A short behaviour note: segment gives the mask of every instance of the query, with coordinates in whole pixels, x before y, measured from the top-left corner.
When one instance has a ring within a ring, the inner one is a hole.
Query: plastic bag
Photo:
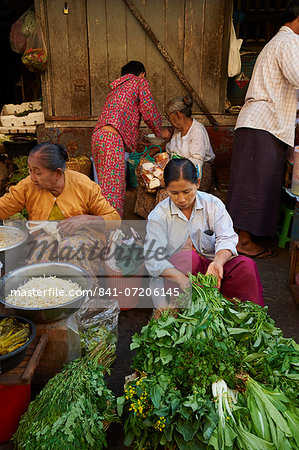
[[[134,276],[144,264],[143,247],[141,239],[137,232],[131,227],[129,235],[125,235],[122,230],[118,229],[111,232],[108,241],[108,249],[106,259],[105,266],[117,273],[119,272],[124,276]]]
[[[234,27],[233,22],[231,19],[230,43],[229,53],[228,60],[228,76],[231,77],[235,76],[239,74],[241,70],[241,61],[240,50],[243,40],[244,39],[237,39],[236,36]]]
[[[40,26],[38,22],[36,23],[33,34],[28,38],[27,43],[26,49],[22,57],[22,61],[30,71],[35,72],[40,72],[44,71],[47,65],[47,51],[42,34]]]
[[[117,300],[109,300],[98,297],[94,297],[86,301],[75,314],[69,317],[67,324],[68,328],[78,335],[79,335],[81,344],[81,352],[83,356],[88,351],[92,350],[99,342],[104,341],[108,344],[116,344],[118,337],[118,318],[120,311]]]
[[[31,8],[29,8],[24,15],[24,19],[23,20],[21,29],[23,34],[26,38],[28,38],[33,34],[36,23],[35,14],[33,7]]]
[[[25,51],[27,42],[26,36],[23,34],[22,29],[22,25],[27,11],[12,25],[10,33],[10,40],[11,48],[14,52],[22,54]]]

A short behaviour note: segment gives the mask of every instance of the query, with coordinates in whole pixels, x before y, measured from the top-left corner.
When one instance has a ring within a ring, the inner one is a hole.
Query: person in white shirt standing
[[[296,91],[299,87],[299,0],[293,0],[289,2],[284,17],[284,24],[279,31],[264,48],[257,59],[249,86],[244,105],[241,110],[236,124],[229,184],[227,208],[233,220],[235,228],[239,235],[237,249],[240,254],[259,259],[273,256],[273,252],[260,246],[252,240],[252,235],[274,237],[277,229],[282,188],[286,166],[288,146],[294,146],[295,126],[297,103],[297,95]]]
[[[192,110],[193,100],[191,95],[173,97],[167,104],[167,116],[172,125],[174,126],[175,130],[170,142],[166,146],[166,150],[171,157],[176,156],[189,159],[196,166],[199,176],[201,178],[203,163],[212,161],[215,157],[210,142],[208,134],[203,124],[192,118]]]
[[[146,268],[155,281],[163,283],[151,283],[152,287],[162,288],[165,280],[165,291],[173,284],[183,290],[187,288],[189,284],[188,271],[197,276],[198,273],[214,275],[218,280],[218,287],[223,295],[230,298],[236,297],[243,301],[252,301],[264,307],[261,283],[255,261],[243,256],[238,256],[236,249],[238,238],[234,231],[232,221],[222,201],[210,194],[198,191],[198,178],[196,169],[193,163],[187,159],[173,159],[166,166],[164,170],[164,180],[169,197],[157,205],[148,217],[146,238],[144,246]]]

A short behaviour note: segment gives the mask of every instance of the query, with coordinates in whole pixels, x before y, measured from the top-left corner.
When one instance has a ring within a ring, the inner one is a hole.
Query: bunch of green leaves
[[[248,409],[247,410],[245,399],[243,395],[229,389],[224,380],[221,379],[213,383],[212,388],[216,408],[219,420],[211,436],[208,444],[209,448],[213,448],[216,450],[231,450],[236,448],[248,450],[255,449],[275,450],[274,444],[270,442],[252,432],[252,423]]]
[[[273,391],[265,388],[264,386],[249,377],[246,383],[246,395],[247,405],[250,412],[251,420],[253,429],[256,435],[265,440],[274,444],[277,449],[299,449],[299,410],[291,400],[282,392],[278,390]]]
[[[211,312],[215,317],[211,325],[213,334],[221,332],[226,333],[236,341],[239,346],[245,346],[248,354],[244,358],[242,370],[247,372],[260,382],[267,383],[270,388],[281,388],[290,398],[298,400],[299,362],[299,346],[294,340],[284,338],[282,330],[275,326],[273,319],[269,316],[267,307],[263,308],[252,302],[241,302],[236,300],[232,303],[225,299],[212,287],[214,282],[211,276],[207,278],[200,274],[196,277],[192,276],[193,284],[193,302],[203,302],[208,305]]]
[[[4,142],[13,142],[13,137],[14,137],[13,135],[9,134],[0,133],[0,144]]]
[[[134,448],[140,450],[145,448],[156,449],[162,445],[166,449],[196,449],[203,448],[208,442],[213,431],[217,424],[218,418],[210,395],[203,396],[197,389],[191,389],[188,396],[183,395],[179,389],[172,386],[166,374],[160,377],[153,376],[138,378],[128,384],[125,390],[125,394],[117,399],[119,415],[124,414],[126,418],[124,426],[125,438],[125,445],[129,446],[134,443]]]
[[[217,329],[213,320],[213,331],[219,331],[232,337],[237,341],[241,342],[249,348],[253,348],[259,350],[267,347],[268,343],[276,340],[278,336],[282,336],[282,331],[275,327],[274,321],[270,317],[267,312],[267,307],[263,308],[255,303],[251,302],[242,302],[237,299],[233,299],[233,303],[223,297],[217,288],[212,286],[216,284],[214,278],[210,275],[206,277],[199,273],[198,276],[190,276],[192,283],[192,299],[193,303],[199,301],[203,302],[209,307],[211,314],[217,318],[219,323]]]
[[[80,338],[82,353],[84,355],[92,350],[96,347],[103,342],[107,345],[115,346],[117,339],[116,335],[114,333],[110,332],[108,328],[103,324],[95,323],[96,324],[89,325],[85,324],[85,325],[80,324],[79,334]]]
[[[284,392],[290,399],[299,402],[299,346],[293,339],[280,339],[272,346],[267,348],[261,352],[256,352],[249,354],[244,358],[243,365],[244,370],[249,373],[258,381],[265,383],[272,388],[277,388]]]
[[[287,396],[279,390],[274,391],[267,389],[262,385],[249,377],[244,378],[246,385],[246,391],[242,394],[240,392],[236,398],[234,393],[228,389],[224,380],[219,380],[213,384],[213,393],[215,401],[215,405],[219,418],[218,424],[213,433],[209,442],[209,446],[217,450],[229,450],[234,448],[247,449],[264,449],[268,450],[283,449],[297,449],[299,445],[299,427],[298,410]]]
[[[213,320],[213,316],[207,306],[202,302],[196,301],[187,309],[182,311],[176,318],[172,316],[171,311],[166,311],[162,313],[160,318],[156,320],[153,318],[146,326],[142,328],[140,335],[135,333],[132,339],[131,350],[137,349],[133,364],[135,368],[141,372],[152,373],[156,373],[157,375],[165,370],[165,366],[169,364],[178,353],[182,345],[192,337],[196,340],[212,337],[212,333],[205,333],[211,325]]]
[[[124,405],[127,418],[125,424],[125,444],[129,445],[134,441],[136,448],[141,449],[145,442],[150,442],[151,448],[155,448],[159,445],[171,446],[176,445],[181,449],[194,448],[201,448],[208,443],[209,439],[217,424],[217,417],[211,399],[211,383],[220,376],[225,376],[231,385],[235,386],[237,382],[236,375],[239,371],[244,356],[247,352],[246,348],[238,344],[228,336],[217,335],[210,332],[213,321],[215,317],[211,312],[209,306],[197,301],[192,304],[190,308],[183,311],[173,318],[170,311],[166,311],[156,320],[152,319],[148,325],[142,329],[141,335],[134,335],[131,349],[138,349],[134,361],[134,367],[141,372],[147,372],[146,382],[148,386],[147,397],[148,407],[145,414],[143,407],[140,414],[138,400],[143,401],[144,395],[133,402],[131,396],[132,391],[128,391],[118,400],[120,413]],[[165,427],[161,430],[154,426],[163,417]],[[136,393],[137,397],[139,392],[137,387]]]
[[[227,384],[232,388],[235,388],[237,384],[236,373],[240,372],[243,359],[247,353],[245,347],[239,346],[230,338],[224,338],[216,336],[213,338],[207,338],[199,340],[192,337],[183,343],[175,358],[174,357],[171,372],[171,376],[174,382],[180,389],[183,395],[189,395],[190,386],[197,386],[206,390],[210,388],[212,382],[219,377],[225,379]]]
[[[66,365],[62,371],[50,380],[34,401],[30,403],[28,410],[23,416],[13,440],[17,447],[21,449],[30,449],[35,448],[48,450],[57,448],[78,449],[88,449],[93,447],[101,449],[107,447],[105,430],[108,423],[118,420],[114,412],[115,408],[115,399],[113,393],[107,388],[104,376],[114,359],[115,349],[102,342],[83,358],[77,359]]]
[[[25,178],[29,175],[28,166],[28,156],[18,156],[20,157],[13,158],[13,163],[15,167],[15,169],[12,174],[9,180],[10,185],[11,184],[16,184],[20,181]]]

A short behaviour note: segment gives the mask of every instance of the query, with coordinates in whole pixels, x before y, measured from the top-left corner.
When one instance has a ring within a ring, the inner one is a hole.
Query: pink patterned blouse
[[[157,137],[160,136],[162,120],[153,99],[148,81],[142,77],[138,77],[132,74],[128,74],[116,80],[110,84],[111,91],[107,98],[96,126],[94,132],[106,125],[111,125],[117,129],[126,145],[133,151],[136,149],[138,139],[141,116],[150,129],[154,132]]]

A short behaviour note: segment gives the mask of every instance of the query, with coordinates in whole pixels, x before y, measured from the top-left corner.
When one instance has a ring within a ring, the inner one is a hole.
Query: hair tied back
[[[191,95],[185,95],[183,99],[185,105],[191,107],[192,107],[193,103],[193,99]]]
[[[61,153],[65,161],[68,161],[69,160],[68,153],[65,147],[61,144],[57,144],[59,143],[55,144],[57,146]]]

